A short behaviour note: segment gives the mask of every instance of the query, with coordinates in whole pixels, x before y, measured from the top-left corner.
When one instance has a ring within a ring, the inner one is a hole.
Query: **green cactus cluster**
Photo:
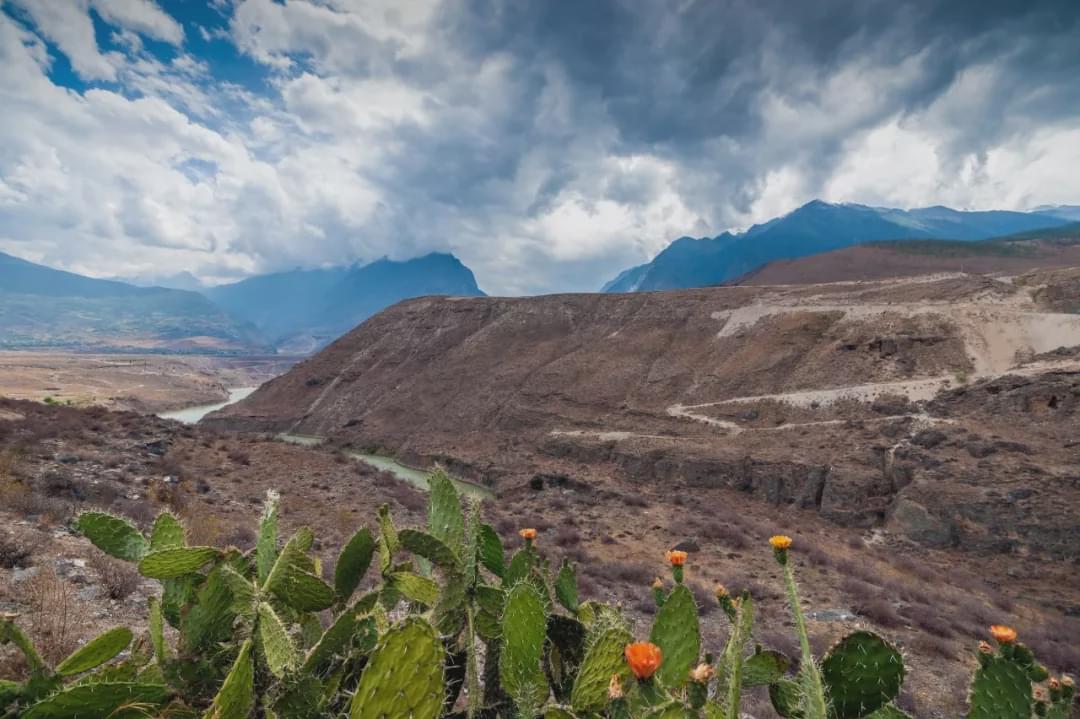
[[[906,675],[901,653],[882,637],[860,630],[842,638],[820,660],[811,653],[786,537],[773,538],[773,553],[781,566],[801,650],[798,662],[754,640],[755,601],[747,592],[735,598],[719,587],[716,598],[731,628],[725,645],[716,656],[702,648],[698,603],[684,582],[686,553],[671,551],[672,582],[657,579],[652,588],[657,607],[647,642],[636,642],[630,623],[617,605],[580,600],[574,564],[551,565],[537,550],[535,530],[522,529],[523,546],[509,557],[496,531],[483,521],[478,502],[464,503],[445,473],[431,475],[427,527],[398,528],[385,505],[371,528],[360,528],[345,544],[329,577],[312,551],[315,536],[305,527],[283,541],[279,534],[279,496],[269,492],[252,551],[187,545],[183,524],[171,514],[161,514],[146,535],[125,519],[96,511],[80,514],[73,526],[104,553],[136,565],[142,575],[161,583],[160,595],[149,599],[148,632],[140,638],[123,626],[104,633],[50,668],[11,615],[0,615],[0,642],[23,652],[30,675],[20,682],[0,678],[0,719],[83,719],[91,717],[203,717],[207,719],[439,719],[739,719],[745,690],[766,687],[779,716],[800,719],[901,719],[907,715],[894,704]],[[1067,719],[1074,703],[1075,687],[1069,677],[1053,678],[1009,629],[994,627],[995,646],[981,644],[966,719]]]

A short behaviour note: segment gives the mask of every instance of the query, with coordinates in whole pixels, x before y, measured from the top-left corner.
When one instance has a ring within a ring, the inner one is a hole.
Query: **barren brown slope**
[[[941,247],[931,252],[930,241],[917,243],[889,243],[857,246],[797,259],[773,262],[731,281],[730,285],[784,285],[825,283],[845,281],[867,281],[923,275],[940,272],[962,272],[972,274],[1014,275],[1042,268],[1069,267],[1080,266],[1080,244],[1068,244],[1034,241],[1021,241],[990,246],[985,243],[940,242]]]
[[[1080,270],[1025,276],[1014,283],[973,276],[942,276],[872,283],[780,288],[738,287],[637,295],[573,295],[523,299],[421,299],[400,304],[376,316],[322,352],[209,420],[219,426],[326,436],[341,442],[383,449],[419,465],[437,460],[503,490],[552,475],[592,483],[675,488],[731,487],[775,505],[807,508],[844,525],[885,528],[929,546],[998,551],[1022,548],[1078,557],[1074,512],[1080,504],[1075,438],[1080,377],[1074,355],[1038,356],[1064,346],[1080,345],[1080,316],[1056,311],[1074,290]],[[988,399],[971,404],[969,392]]]

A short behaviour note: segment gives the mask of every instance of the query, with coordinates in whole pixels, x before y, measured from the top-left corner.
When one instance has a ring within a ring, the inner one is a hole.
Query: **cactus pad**
[[[478,553],[481,564],[496,577],[502,579],[506,569],[505,564],[504,549],[500,538],[494,528],[487,524],[481,524],[479,528],[478,543]]]
[[[334,580],[335,590],[339,598],[346,599],[352,595],[370,565],[375,547],[375,542],[370,532],[366,528],[362,528],[353,535],[340,554],[335,570]]]
[[[893,704],[887,704],[866,717],[866,719],[913,719],[910,715],[897,707]]]
[[[629,668],[624,659],[624,650],[626,645],[632,641],[632,635],[622,621],[612,621],[601,616],[596,619],[590,630],[584,658],[578,672],[571,695],[571,704],[576,712],[597,711],[606,705],[608,697],[608,689],[613,673],[625,678],[630,676]]]
[[[387,579],[388,584],[403,596],[410,601],[429,606],[434,605],[439,599],[439,587],[437,583],[429,578],[410,572],[401,571],[391,574]]]
[[[122,518],[102,512],[84,512],[75,520],[74,527],[85,536],[97,547],[109,555],[126,561],[137,562],[145,555],[149,547],[146,539],[133,524]]]
[[[822,675],[831,705],[830,716],[836,719],[858,719],[871,713],[892,701],[899,693],[905,674],[902,657],[896,649],[874,633],[859,630],[845,637],[830,650],[821,665]]]
[[[278,524],[278,515],[280,500],[278,493],[273,490],[268,490],[258,535],[256,549],[256,557],[257,577],[260,584],[265,582],[277,558]]]
[[[460,553],[464,545],[465,529],[464,517],[458,493],[452,482],[445,472],[438,468],[428,479],[430,488],[429,499],[429,533],[448,547],[456,554]]]
[[[130,645],[133,637],[131,630],[125,627],[118,627],[104,633],[77,650],[55,668],[55,672],[61,676],[70,676],[87,671],[107,662],[115,657]]]
[[[149,546],[149,551],[157,551],[169,548],[182,547],[186,544],[184,527],[178,518],[167,512],[163,512],[157,517],[151,530]]]
[[[436,719],[441,711],[444,699],[443,661],[445,650],[432,626],[423,619],[411,617],[402,624],[388,631],[372,655],[362,674],[350,708],[350,719],[382,719],[386,717],[409,717],[413,719]]]
[[[778,714],[786,719],[802,719],[803,715],[802,708],[802,690],[797,682],[786,679],[782,679],[769,686],[769,697],[774,708]]]
[[[693,595],[685,585],[677,585],[657,613],[653,625],[649,640],[661,648],[663,660],[657,672],[658,677],[665,686],[682,686],[687,680],[689,671],[696,665],[700,651],[700,636],[697,607]]]
[[[504,690],[511,696],[518,708],[521,717],[534,717],[548,695],[548,683],[542,667],[543,651],[546,634],[546,617],[543,602],[537,590],[529,584],[523,582],[514,586],[507,595],[502,620],[503,645],[500,657],[500,681]]]
[[[442,540],[432,534],[414,530],[405,529],[399,532],[398,537],[402,547],[412,553],[429,561],[433,564],[447,571],[456,571],[460,569],[458,558],[454,551]]]
[[[297,655],[296,650],[281,619],[269,604],[262,602],[258,608],[258,625],[260,645],[268,667],[275,676],[280,678],[297,663]]]
[[[212,547],[182,547],[180,548],[171,548],[153,552],[144,556],[139,563],[139,571],[143,576],[154,579],[171,579],[195,572],[208,563],[220,557],[221,551]]]
[[[576,613],[579,605],[578,589],[575,565],[565,560],[560,568],[554,584],[555,595],[561,605],[572,613]]]
[[[136,717],[145,717],[147,706],[159,706],[166,700],[167,692],[164,685],[123,682],[96,682],[73,685],[33,705],[22,715],[23,719],[81,719],[85,717],[106,717],[130,719]]]
[[[1025,668],[1004,656],[989,656],[977,670],[972,683],[969,701],[971,707],[966,719],[1029,719],[1033,706],[1032,688]]]
[[[210,706],[202,719],[243,719],[249,715],[254,705],[254,668],[251,655],[252,642],[249,638],[243,644],[226,678]]]
[[[779,680],[787,671],[791,663],[789,658],[782,653],[772,650],[765,650],[756,653],[746,659],[742,683],[744,687],[764,686],[769,685]]]

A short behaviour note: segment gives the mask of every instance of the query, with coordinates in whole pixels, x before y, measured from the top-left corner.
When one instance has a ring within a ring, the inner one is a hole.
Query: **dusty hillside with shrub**
[[[800,548],[793,560],[801,578],[811,645],[821,655],[833,641],[857,628],[872,628],[902,647],[912,671],[900,703],[919,717],[955,716],[963,705],[974,660],[971,643],[992,623],[1010,622],[1054,671],[1078,671],[1080,660],[1071,637],[1078,630],[1075,602],[1080,592],[1072,565],[1023,551],[991,557],[924,546],[878,528],[840,528],[815,511],[764,503],[742,491],[722,486],[627,484],[619,478],[584,473],[540,475],[520,484],[503,486],[484,510],[488,521],[513,545],[518,528],[530,525],[538,530],[537,548],[555,561],[565,557],[578,562],[582,597],[622,603],[637,627],[645,632],[655,611],[650,582],[667,571],[663,551],[677,545],[690,553],[687,585],[699,602],[704,639],[715,647],[727,635],[727,623],[712,593],[718,582],[734,593],[747,588],[757,601],[759,633],[771,645],[797,655],[779,571],[767,548],[768,537],[781,531],[792,535]],[[145,530],[160,509],[169,508],[187,521],[190,543],[250,548],[255,540],[255,515],[271,487],[283,492],[282,533],[307,525],[318,529],[315,550],[329,571],[342,546],[361,523],[371,527],[376,507],[388,501],[402,526],[422,524],[426,498],[419,490],[349,459],[339,447],[305,448],[266,438],[233,435],[132,414],[4,402],[0,406],[0,448],[3,493],[0,514],[14,550],[0,566],[0,609],[22,613],[32,636],[42,642],[59,631],[45,625],[32,581],[58,582],[73,615],[81,618],[68,633],[81,641],[120,621],[145,627],[147,602],[155,587],[139,579],[126,597],[130,583],[93,563],[94,550],[68,526],[78,511],[103,508],[129,518]],[[767,700],[755,689],[747,705],[765,707]]]

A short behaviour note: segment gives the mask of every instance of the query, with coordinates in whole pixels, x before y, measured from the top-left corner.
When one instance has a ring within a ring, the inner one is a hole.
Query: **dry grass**
[[[30,635],[42,656],[49,664],[55,665],[72,653],[79,645],[82,629],[87,623],[86,608],[78,599],[72,586],[50,566],[43,566],[25,585],[23,603],[29,607]]]
[[[115,559],[99,552],[94,552],[88,561],[90,566],[99,576],[105,595],[114,600],[123,600],[130,596],[141,585],[142,579],[135,567],[127,562]]]

